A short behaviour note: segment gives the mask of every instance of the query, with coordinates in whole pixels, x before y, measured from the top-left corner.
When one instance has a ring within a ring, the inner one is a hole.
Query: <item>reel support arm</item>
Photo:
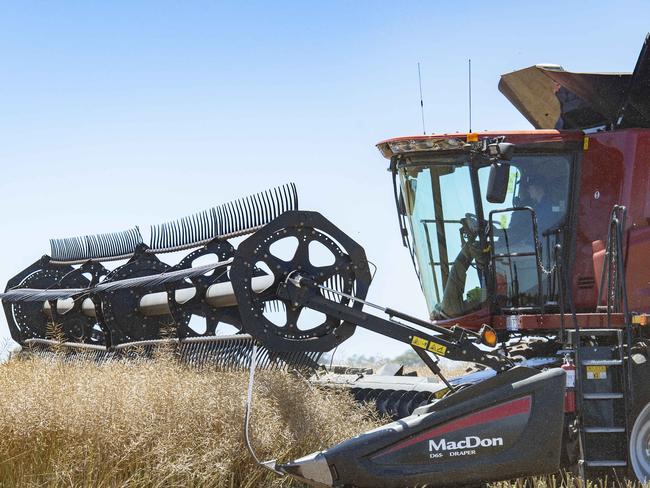
[[[458,328],[454,331],[447,331],[447,337],[434,336],[399,322],[384,319],[333,301],[326,298],[321,294],[320,289],[316,283],[308,278],[294,275],[291,279],[280,284],[277,291],[277,296],[291,303],[286,306],[301,307],[306,307],[343,321],[348,322],[409,345],[418,350],[431,352],[435,355],[456,361],[462,361],[478,363],[491,368],[498,372],[504,371],[513,366],[513,362],[509,359],[500,355],[481,350],[475,343],[476,337],[466,335],[463,329]],[[396,316],[395,311],[391,310],[391,314]]]

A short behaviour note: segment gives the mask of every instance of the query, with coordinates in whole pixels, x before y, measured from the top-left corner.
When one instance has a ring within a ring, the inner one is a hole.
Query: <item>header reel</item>
[[[440,375],[440,370],[428,353],[451,359],[480,363],[502,372],[512,364],[506,357],[477,348],[483,337],[459,328],[448,329],[365,301],[372,277],[363,248],[318,212],[298,211],[293,184],[189,217],[152,227],[151,247],[143,244],[135,231],[53,241],[57,260],[45,257],[12,279],[2,297],[12,335],[17,342],[51,339],[48,324],[58,324],[67,341],[111,348],[174,337],[179,341],[210,339],[216,335],[218,324],[227,323],[250,335],[268,349],[270,357],[282,359],[300,357],[310,360],[336,347],[352,335],[357,325],[412,346],[433,372]],[[192,245],[196,248],[174,267],[158,259],[161,253],[186,249]],[[126,263],[109,272],[100,262],[126,258]],[[226,239],[247,233],[253,233],[235,249]],[[372,306],[388,314],[386,319],[363,312],[363,306]],[[192,325],[191,317],[202,317],[206,323],[203,328]],[[201,264],[206,256],[214,256],[211,264]]]

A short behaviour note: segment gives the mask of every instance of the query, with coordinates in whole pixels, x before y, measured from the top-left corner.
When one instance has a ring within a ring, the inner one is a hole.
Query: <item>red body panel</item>
[[[583,159],[580,165],[578,212],[575,255],[572,278],[575,301],[579,310],[595,311],[604,255],[610,211],[615,203],[627,207],[628,216],[626,226],[626,267],[628,296],[631,312],[650,312],[650,226],[650,129],[630,129],[619,131],[603,132],[590,135],[588,148],[583,154]],[[589,282],[594,282],[593,286],[589,287]]]

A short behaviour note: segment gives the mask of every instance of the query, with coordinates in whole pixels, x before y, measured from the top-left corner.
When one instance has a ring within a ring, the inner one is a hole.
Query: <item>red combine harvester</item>
[[[538,369],[517,366],[477,384],[459,390],[401,420],[282,467],[284,471],[326,486],[433,486],[464,484],[543,473],[574,467],[584,476],[634,476],[643,483],[650,479],[650,398],[648,353],[650,314],[650,51],[647,37],[633,74],[589,74],[568,72],[557,66],[536,66],[503,75],[498,88],[532,124],[536,130],[402,137],[382,141],[377,147],[390,162],[400,231],[409,250],[427,302],[432,325],[478,331],[488,325],[495,329],[504,358],[520,355],[528,359],[557,358]],[[445,356],[444,348],[415,340],[414,345]]]
[[[363,248],[319,213],[298,211],[295,187],[288,185],[150,228],[150,245],[145,245],[137,226],[124,232],[52,240],[52,251],[11,279],[1,297],[13,339],[34,349],[57,342],[57,348],[90,354],[94,359],[128,357],[134,349],[147,351],[161,344],[177,346],[181,358],[192,364],[205,361],[233,366],[303,367],[313,368],[321,353],[332,350],[362,327],[409,345],[441,381],[435,388],[427,383],[404,383],[398,378],[353,382],[356,397],[372,401],[399,420],[289,463],[266,462],[265,466],[317,486],[400,487],[466,485],[574,469],[582,476],[634,476],[642,482],[650,481],[650,263],[650,37],[646,39],[633,74],[584,74],[568,72],[557,66],[536,66],[504,75],[498,87],[536,128],[528,131],[432,135],[389,139],[377,145],[389,161],[401,237],[409,250],[428,305],[429,321],[365,301],[373,277]],[[443,377],[436,359],[440,357],[483,365],[484,371],[453,380]],[[196,248],[173,267],[158,259],[160,254]],[[226,338],[215,333],[221,322],[237,327],[240,333]],[[47,335],[51,326],[68,342],[54,341]],[[235,249],[229,239],[252,233]],[[177,337],[161,338],[161,332],[171,326]],[[102,262],[126,260],[111,271]],[[206,321],[201,329],[190,320],[198,316]],[[366,312],[378,308],[387,319]],[[205,265],[206,255],[217,261]]]

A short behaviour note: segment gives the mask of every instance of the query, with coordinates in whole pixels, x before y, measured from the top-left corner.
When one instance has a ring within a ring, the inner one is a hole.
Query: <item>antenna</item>
[[[472,91],[471,78],[472,80],[471,71],[471,59],[469,59],[468,62],[468,80],[469,102],[469,131],[471,134],[472,130]]]
[[[426,135],[425,121],[423,103],[422,87],[421,78],[420,62],[417,63],[418,69],[419,90],[420,98],[421,114],[422,122],[422,126],[423,134]]]

